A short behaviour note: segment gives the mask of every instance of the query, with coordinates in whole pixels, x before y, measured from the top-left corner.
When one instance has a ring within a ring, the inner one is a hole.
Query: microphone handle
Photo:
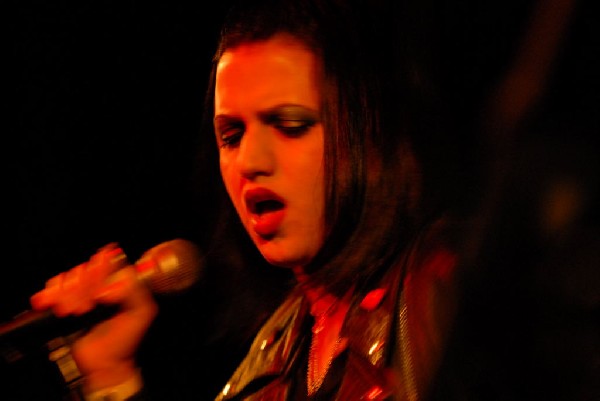
[[[106,320],[119,311],[119,305],[98,305],[87,313],[79,316],[71,315],[63,317],[56,317],[51,309],[45,310],[28,310],[23,312],[16,316],[12,320],[0,324],[0,340],[15,339],[30,340],[41,339],[46,340],[58,336],[66,335],[84,329],[88,329],[101,321]]]

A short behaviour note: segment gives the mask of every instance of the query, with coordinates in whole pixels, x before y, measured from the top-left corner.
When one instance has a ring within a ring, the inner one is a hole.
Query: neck
[[[310,305],[310,312],[314,319],[312,331],[307,374],[307,384],[308,394],[311,395],[318,390],[324,379],[334,358],[347,347],[347,339],[341,337],[342,328],[349,306],[351,290],[341,299],[330,293],[322,286],[315,286],[302,268],[292,269],[298,282]]]
[[[311,283],[308,275],[304,271],[303,267],[293,268],[294,274],[298,283],[299,283],[300,287],[306,296],[311,306],[311,315],[316,316],[328,312],[339,300],[337,297],[327,292],[325,288],[321,286],[316,287]]]

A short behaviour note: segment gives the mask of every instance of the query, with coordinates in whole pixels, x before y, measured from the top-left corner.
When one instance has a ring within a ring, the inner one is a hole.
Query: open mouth
[[[282,202],[274,199],[267,200],[259,201],[253,203],[250,209],[253,213],[260,215],[281,210],[284,206]]]
[[[252,231],[262,238],[268,240],[274,236],[278,231],[283,222],[285,215],[286,202],[277,193],[265,188],[254,188],[246,192],[244,196],[247,209],[249,213],[249,223]]]
[[[245,196],[245,200],[250,213],[260,216],[268,213],[282,210],[285,206],[284,201],[276,194],[270,190],[262,189],[255,189],[247,192]]]

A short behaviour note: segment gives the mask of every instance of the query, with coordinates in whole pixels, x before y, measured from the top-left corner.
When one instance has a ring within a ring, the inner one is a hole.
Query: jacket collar
[[[348,340],[348,359],[338,398],[345,401],[362,400],[382,400],[391,394],[392,389],[387,364],[393,339],[392,330],[397,295],[390,289],[399,288],[396,277],[389,277],[381,282],[388,283],[372,290],[363,297],[355,299],[351,306],[342,329],[342,337]],[[276,382],[285,379],[288,368],[295,362],[304,342],[309,340],[305,325],[310,324],[309,315],[309,304],[300,290],[294,290],[260,330],[250,348],[248,355],[240,365],[222,391],[216,400],[228,400],[243,395],[243,390],[253,381],[262,377],[275,377]],[[266,399],[281,401],[286,399],[287,385],[282,382],[268,385],[248,400]]]

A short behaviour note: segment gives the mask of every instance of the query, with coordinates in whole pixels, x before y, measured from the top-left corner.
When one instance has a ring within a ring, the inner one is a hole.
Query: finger
[[[58,287],[59,289],[62,285],[62,281],[63,283],[65,273],[63,272],[46,281],[45,286],[47,288]]]
[[[137,289],[138,285],[134,267],[127,267],[119,270],[111,276],[109,281],[98,290],[95,295],[95,299],[99,302],[114,303],[121,303]]]
[[[36,293],[30,297],[30,303],[33,309],[40,310],[47,309],[53,306],[56,302],[57,296],[59,295],[60,291],[58,287],[52,286],[54,287],[46,288]]]
[[[44,289],[41,290],[34,294],[30,298],[30,303],[33,308],[39,310],[47,309],[53,306],[57,302],[61,295],[63,280],[64,282],[65,274],[61,273],[46,281]]]
[[[83,277],[85,273],[86,266],[85,264],[81,264],[60,275],[64,278],[60,284],[65,291],[72,291],[78,289],[83,292],[86,289],[82,288]]]
[[[127,265],[126,257],[121,248],[116,243],[111,243],[98,250],[98,252],[91,257],[87,267],[88,281],[89,279],[91,283],[100,284],[109,279],[110,275]]]
[[[57,316],[62,316],[70,314],[80,314],[90,310],[93,305],[91,296],[91,292],[86,283],[85,277],[86,273],[86,264],[83,263],[48,280],[46,288],[33,296],[31,300],[32,306],[37,309],[46,309],[51,308]]]
[[[51,308],[57,310],[62,314],[77,310],[88,309],[93,306],[92,295],[97,289],[102,286],[111,273],[126,265],[126,258],[122,250],[115,243],[111,243],[101,249],[86,262],[74,267],[67,272],[63,272],[47,280],[44,289],[30,296],[30,303],[34,309],[41,310]]]
[[[57,304],[55,311],[56,313],[80,315],[88,312],[96,306],[92,296],[93,287],[90,281],[86,262],[77,266],[66,273],[62,286],[62,290],[63,296]]]
[[[140,313],[149,308],[154,303],[151,291],[138,280],[136,269],[132,265],[120,270],[112,276],[114,279],[101,289],[97,293],[95,301],[99,303],[116,304],[120,304],[123,310],[127,310],[131,312]]]

